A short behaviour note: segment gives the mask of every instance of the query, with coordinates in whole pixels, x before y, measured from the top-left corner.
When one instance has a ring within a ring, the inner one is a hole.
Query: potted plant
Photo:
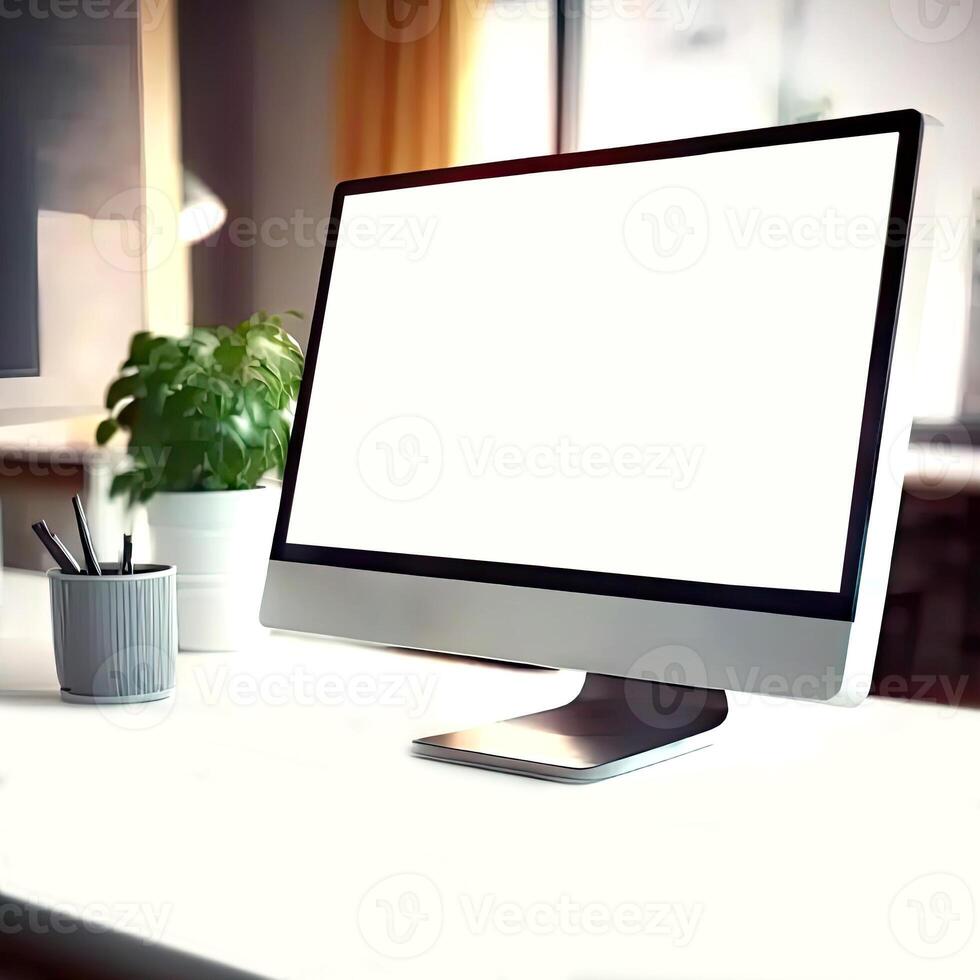
[[[281,317],[258,313],[235,327],[194,328],[188,335],[176,338],[139,333],[133,337],[128,358],[107,391],[106,405],[111,414],[98,426],[96,441],[103,446],[121,430],[128,433],[128,466],[114,478],[111,494],[128,498],[130,505],[146,503],[153,561],[176,565],[180,646],[187,650],[231,649],[239,645],[257,621],[256,611],[277,505],[273,490],[258,485],[269,472],[283,473],[295,400],[303,368],[303,355],[296,341],[283,330]]]

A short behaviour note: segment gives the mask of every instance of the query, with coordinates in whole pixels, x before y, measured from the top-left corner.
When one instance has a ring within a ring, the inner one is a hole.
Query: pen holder
[[[51,601],[55,658],[62,699],[71,702],[110,704],[136,703],[166,698],[174,690],[177,647],[175,566],[137,565],[133,575],[119,575],[117,565],[105,564],[102,576],[65,573],[56,569],[48,571]]]

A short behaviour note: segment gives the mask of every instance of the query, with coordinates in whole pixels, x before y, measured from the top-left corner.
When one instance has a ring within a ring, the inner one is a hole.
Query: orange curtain
[[[456,126],[462,112],[469,53],[474,34],[479,3],[472,0],[345,0],[341,23],[335,173],[337,180],[446,166],[454,164]]]

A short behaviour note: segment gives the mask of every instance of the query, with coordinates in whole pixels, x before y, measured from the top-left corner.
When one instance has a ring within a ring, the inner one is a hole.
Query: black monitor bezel
[[[616,148],[530,158],[345,181],[337,185],[313,318],[304,374],[292,432],[271,556],[275,560],[409,575],[782,614],[843,621],[853,621],[877,461],[924,128],[924,116],[915,110],[900,111]],[[382,552],[291,543],[286,540],[321,337],[341,212],[346,197],[357,194],[442,183],[669,158],[883,133],[897,133],[898,145],[889,216],[889,234],[885,245],[846,543],[840,592],[821,592],[688,581],[477,560]]]

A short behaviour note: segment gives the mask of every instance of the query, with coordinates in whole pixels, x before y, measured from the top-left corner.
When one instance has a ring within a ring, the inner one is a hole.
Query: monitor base
[[[726,692],[587,673],[580,693],[567,705],[462,731],[414,740],[413,753],[421,757],[562,782],[581,783],[604,779],[695,751],[712,743],[709,734],[728,717]]]

